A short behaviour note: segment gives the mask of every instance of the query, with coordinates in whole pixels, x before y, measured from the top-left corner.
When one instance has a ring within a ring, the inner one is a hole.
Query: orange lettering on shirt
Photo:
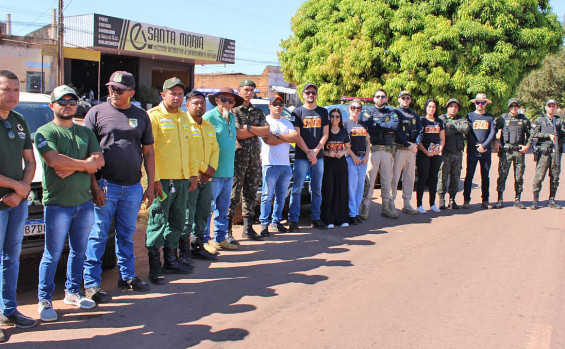
[[[478,120],[473,122],[473,129],[477,129],[486,130],[490,128],[490,125],[488,121],[484,120]]]

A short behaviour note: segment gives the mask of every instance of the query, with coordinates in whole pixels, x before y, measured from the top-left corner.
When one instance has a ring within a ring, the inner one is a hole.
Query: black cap
[[[307,83],[304,88],[303,91],[305,91],[310,87],[314,87],[317,92],[318,90],[317,86],[313,83]]]
[[[205,99],[205,97],[204,93],[201,92],[193,89],[188,93],[186,95],[186,99],[187,101],[192,98],[195,97],[200,97],[204,99]]]
[[[135,86],[135,79],[131,73],[124,71],[115,71],[111,76],[108,83],[107,82],[106,86],[114,86],[124,90],[128,88],[134,88]]]
[[[411,92],[406,90],[403,90],[399,92],[398,98],[399,98],[406,95],[411,96]]]

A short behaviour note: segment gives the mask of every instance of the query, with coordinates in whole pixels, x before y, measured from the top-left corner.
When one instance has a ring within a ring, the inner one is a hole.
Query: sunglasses
[[[228,103],[230,104],[235,103],[235,99],[234,98],[224,97],[217,97],[220,98],[221,102],[224,103]]]
[[[375,95],[374,98],[379,99],[383,99],[387,97],[386,95]]]
[[[358,111],[362,110],[362,107],[357,107],[351,106],[350,109],[353,110],[358,110]]]
[[[476,101],[475,104],[478,105],[485,105],[486,103],[486,101]]]
[[[15,138],[15,133],[11,129],[12,127],[10,122],[6,120],[3,120],[3,124],[5,128],[9,130],[8,135],[8,136],[10,140],[14,140]]]
[[[271,104],[275,107],[283,106],[285,104],[282,102],[274,102]]]
[[[315,91],[304,91],[304,94],[309,95],[317,95],[317,92]]]
[[[333,114],[329,116],[331,117],[329,118],[338,118],[338,120],[341,116],[338,114]]]
[[[508,107],[510,108],[519,108],[519,106],[515,104],[513,104]]]
[[[403,100],[411,100],[411,97],[409,96],[404,96],[400,98]]]
[[[130,91],[133,90],[129,88],[124,90],[124,89],[117,88],[114,86],[110,86],[110,91],[113,93],[117,93],[115,94],[121,95],[126,91]]]
[[[76,106],[78,101],[73,99],[67,100],[60,99],[62,100],[58,100],[54,102],[58,104],[58,105],[64,107],[68,105],[72,106]]]

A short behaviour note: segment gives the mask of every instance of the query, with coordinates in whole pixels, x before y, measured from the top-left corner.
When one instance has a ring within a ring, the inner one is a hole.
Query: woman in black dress
[[[437,115],[437,102],[432,99],[428,99],[424,107],[426,113],[425,117],[421,118],[422,129],[418,138],[418,150],[416,162],[418,175],[417,192],[417,212],[424,214],[427,212],[422,203],[426,185],[428,185],[429,191],[429,201],[430,209],[434,212],[442,212],[435,204],[435,199],[437,187],[439,169],[442,162],[442,152],[445,142],[445,136],[444,123]]]
[[[330,122],[330,130],[328,139],[324,147],[324,174],[322,184],[322,189],[321,220],[331,228],[337,225],[344,227],[349,226],[348,192],[348,169],[345,155],[348,151],[350,146],[350,139],[347,131],[343,126],[341,110],[334,108],[329,112]]]

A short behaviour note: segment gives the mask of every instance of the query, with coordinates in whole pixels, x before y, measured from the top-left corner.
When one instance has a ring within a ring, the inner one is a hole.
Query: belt
[[[519,145],[504,145],[504,150],[508,151],[509,152],[515,151],[519,151],[520,149]]]
[[[371,145],[371,152],[378,151],[387,151],[391,152],[394,151],[395,147],[394,145]]]
[[[363,157],[367,154],[366,153],[365,151],[361,151],[357,152],[354,152],[354,154],[358,157]]]
[[[407,146],[397,144],[395,147],[396,147],[396,150],[409,150],[409,147],[405,147]]]

